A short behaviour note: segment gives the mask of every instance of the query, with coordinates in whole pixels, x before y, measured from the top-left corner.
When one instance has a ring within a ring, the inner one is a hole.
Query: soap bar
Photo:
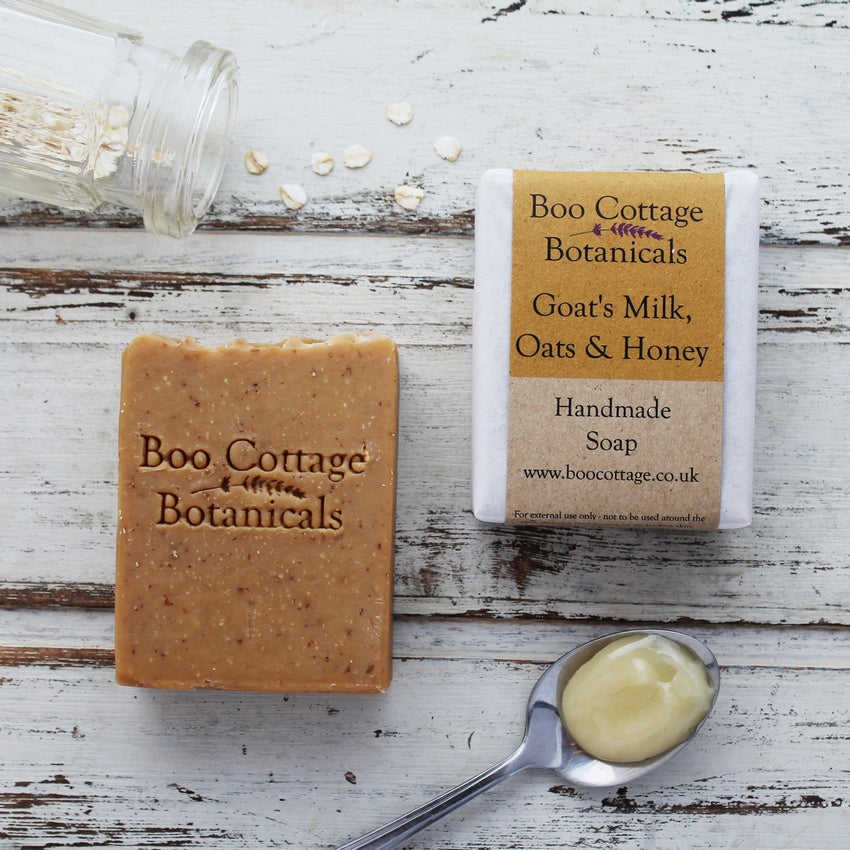
[[[398,364],[396,343],[376,334],[348,334],[322,341],[290,339],[278,344],[250,344],[240,340],[217,348],[153,335],[137,337],[123,353],[119,437],[119,516],[117,540],[115,634],[116,679],[120,684],[175,689],[205,688],[284,692],[384,692],[390,684],[392,669],[393,550],[398,403]]]
[[[617,174],[518,172],[499,168],[485,173],[479,187],[476,214],[473,344],[472,500],[475,517],[484,522],[547,525],[608,525],[702,529],[745,527],[752,521],[758,262],[758,179],[751,171],[719,175]],[[529,282],[518,289],[521,273]]]

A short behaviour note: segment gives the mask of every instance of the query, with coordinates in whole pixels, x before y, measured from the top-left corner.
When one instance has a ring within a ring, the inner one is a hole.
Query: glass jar
[[[233,54],[198,40],[182,58],[146,44],[136,33],[35,0],[0,0],[0,191],[71,209],[91,210],[108,201],[142,214],[147,230],[177,237],[189,235],[210,206],[222,176],[236,113],[236,63]]]

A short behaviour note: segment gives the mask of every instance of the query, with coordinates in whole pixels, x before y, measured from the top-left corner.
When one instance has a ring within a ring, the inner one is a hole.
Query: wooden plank
[[[111,670],[82,647],[76,664],[30,652],[30,663],[0,665],[0,709],[5,717],[0,775],[0,836],[14,846],[230,847],[234,846],[333,847],[465,779],[506,755],[519,741],[528,691],[547,664],[573,645],[603,630],[574,623],[491,623],[482,641],[482,623],[403,618],[396,629],[396,679],[388,694],[380,697],[155,692],[116,687]],[[755,850],[787,846],[845,847],[847,815],[846,777],[840,767],[850,755],[845,729],[849,718],[844,698],[848,651],[848,631],[714,628],[693,631],[712,645],[722,663],[721,697],[706,727],[683,755],[645,780],[625,787],[588,792],[571,788],[554,775],[535,771],[516,777],[436,826],[409,846],[462,850],[485,847],[581,846],[680,847],[682,830],[688,830],[688,847],[728,846],[743,840]],[[96,627],[89,619],[65,618],[65,628],[88,644],[108,635],[107,614]],[[45,617],[19,615],[6,635],[20,640],[36,639]],[[817,693],[801,713],[801,698]]]
[[[573,620],[491,618],[487,623],[475,618],[405,615],[395,616],[394,657],[401,665],[412,659],[549,664],[574,645],[619,629],[660,626],[649,621],[624,623],[602,618],[592,623]],[[847,650],[850,637],[846,628],[820,625],[806,626],[714,624],[686,624],[680,628],[710,645],[723,667],[850,669],[850,654]],[[112,611],[68,609],[46,612],[36,609],[18,609],[4,612],[0,634],[4,663],[10,666],[103,666],[99,653],[109,652],[113,646],[114,624]]]
[[[569,647],[619,627],[674,624],[709,642],[721,661],[723,685],[716,710],[692,747],[663,770],[630,786],[585,793],[537,770],[512,779],[409,844],[439,850],[580,846],[606,848],[846,848],[848,831],[846,678],[850,662],[848,551],[850,376],[850,179],[846,164],[849,0],[701,0],[586,0],[339,2],[184,0],[177,16],[164,0],[119,8],[105,0],[66,0],[74,8],[134,25],[154,43],[181,53],[199,36],[234,49],[241,63],[241,119],[219,197],[202,231],[182,243],[143,234],[134,215],[110,208],[82,216],[18,200],[0,200],[0,552],[0,850],[79,846],[333,848],[501,759],[518,742],[528,691],[543,669]],[[493,166],[570,169],[712,170],[753,166],[763,178],[755,524],[749,530],[713,534],[511,528],[478,524],[469,511],[469,415],[475,190],[482,171]],[[402,414],[393,687],[382,697],[152,692],[118,687],[113,680],[113,542],[115,523],[115,447],[120,351],[138,331],[157,331],[220,343],[238,335],[262,340],[367,327],[390,333],[402,346]],[[375,160],[360,172],[338,167],[325,179],[309,171],[310,152],[322,148],[337,156],[352,141],[370,146]],[[282,209],[276,190],[282,180],[304,184],[311,200],[299,214]],[[384,105],[404,97],[414,105],[415,120],[401,129],[385,121]],[[408,180],[426,193],[415,214],[392,201],[393,187]],[[458,136],[465,150],[453,165],[436,157],[432,141],[442,133]],[[241,159],[248,148],[263,148],[273,164],[261,178],[246,174]]]
[[[0,346],[8,376],[1,389],[3,408],[17,413],[2,420],[0,448],[8,461],[1,473],[0,509],[9,520],[0,533],[6,555],[0,605],[110,605],[115,514],[115,434],[121,349],[139,331],[155,331],[219,342],[234,336],[271,340],[298,333],[320,336],[338,330],[375,327],[397,338],[402,348],[402,403],[397,574],[398,607],[401,613],[490,616],[572,617],[749,622],[847,623],[846,578],[848,448],[840,425],[850,417],[850,370],[847,358],[850,302],[843,250],[764,248],[762,259],[755,523],[750,530],[712,534],[602,530],[522,529],[478,524],[469,513],[469,423],[472,243],[465,239],[287,235],[283,236],[199,237],[197,252],[181,258],[177,242],[153,240],[149,252],[145,234],[128,234],[120,252],[106,234],[58,235],[47,252],[35,232],[21,231],[11,241],[18,261],[0,272]]]
[[[359,4],[355,15],[343,4],[245,1],[236,17],[226,0],[186,0],[176,21],[167,0],[117,10],[106,0],[75,0],[75,8],[137,27],[153,43],[180,53],[199,36],[234,50],[241,64],[240,120],[221,191],[205,226],[214,230],[245,230],[471,234],[476,185],[483,170],[494,166],[571,170],[710,170],[751,167],[763,175],[763,236],[767,242],[850,244],[850,179],[843,165],[849,123],[844,104],[850,70],[846,62],[850,8],[847,2],[653,2],[639,5],[599,0],[578,7],[566,0],[508,3],[456,2],[440,13],[426,0],[401,4],[385,0]],[[0,203],[0,225],[138,228],[136,216],[111,208],[89,215],[77,215],[12,199]],[[310,153],[325,148],[340,161],[343,148],[356,141],[372,149],[374,161],[360,172],[338,167],[326,178],[311,173]],[[421,186],[426,194],[416,213],[403,212],[391,199],[395,187],[406,180]],[[302,183],[311,201],[297,214],[283,209],[277,191],[282,181]],[[406,97],[416,110],[412,124],[399,128],[384,119],[384,105]],[[443,162],[432,149],[435,138],[456,135],[465,149],[457,163]],[[249,148],[263,148],[273,164],[260,178],[247,174],[241,160]]]

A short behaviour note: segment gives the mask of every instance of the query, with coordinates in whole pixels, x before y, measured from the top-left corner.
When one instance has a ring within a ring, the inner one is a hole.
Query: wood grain
[[[710,0],[457,2],[205,0],[137,4],[67,0],[74,8],[134,26],[154,44],[181,54],[199,36],[234,50],[240,62],[240,119],[221,191],[200,232],[181,242],[145,235],[135,214],[112,207],[81,215],[17,199],[0,200],[0,809],[0,849],[64,847],[333,848],[500,760],[518,743],[528,691],[547,664],[578,643],[622,626],[675,625],[709,642],[722,665],[722,693],[713,716],[683,756],[638,784],[586,793],[538,770],[513,778],[408,844],[411,849],[480,850],[544,848],[842,850],[848,845],[848,668],[850,664],[850,449],[850,178],[847,168],[850,0]],[[489,168],[707,170],[754,167],[763,181],[754,524],[738,533],[488,527],[472,519],[469,504],[469,434],[475,190],[482,172]],[[121,350],[140,331],[193,336],[212,344],[238,337],[265,340],[370,328],[388,333],[400,343],[402,380],[393,686],[381,697],[156,692],[117,687],[112,667],[116,441]],[[355,141],[372,149],[373,163],[356,173],[341,166],[341,149]],[[298,214],[283,209],[277,187],[283,181],[303,184],[310,200]],[[417,183],[426,193],[416,213],[401,210],[391,196],[401,182]],[[403,98],[413,104],[414,121],[401,129],[384,119],[385,105]],[[455,164],[439,159],[432,142],[445,133],[459,138],[464,152]],[[241,158],[250,147],[265,150],[272,166],[259,178],[246,173]],[[338,166],[324,179],[309,170],[310,153],[333,152]]]
[[[844,163],[848,121],[844,108],[850,70],[846,62],[850,8],[847,2],[652,2],[639,5],[597,0],[577,6],[565,0],[510,3],[456,2],[441,13],[431,3],[370,0],[352,13],[346,4],[244,1],[235,15],[226,0],[184,2],[178,21],[163,0],[137,7],[121,4],[120,21],[145,33],[151,42],[181,54],[198,36],[234,51],[240,63],[240,116],[234,147],[218,199],[205,227],[218,230],[472,234],[475,188],[482,171],[493,166],[570,170],[711,170],[754,167],[764,178],[763,236],[770,243],[850,245],[850,192]],[[9,226],[138,228],[138,217],[114,208],[80,216],[20,201],[0,203],[0,223]],[[423,187],[426,196],[416,213],[406,213],[391,200],[394,187],[409,180]],[[311,201],[297,215],[284,210],[276,191],[282,181],[302,183]],[[368,168],[355,172],[341,166],[341,151],[355,141],[366,145],[375,156]],[[416,114],[410,126],[398,128],[383,118],[385,105],[405,97]],[[459,138],[465,150],[456,164],[440,160],[432,148],[435,138],[448,134]],[[264,149],[272,163],[265,175],[247,175],[241,159],[250,148]],[[329,150],[339,163],[328,178],[313,174],[308,163],[314,150]],[[106,0],[77,0],[74,7],[110,19],[120,11]]]
[[[567,648],[605,629],[575,624],[491,623],[485,647],[462,622],[402,617],[396,628],[396,680],[389,694],[377,700],[338,696],[145,692],[113,686],[111,670],[83,648],[78,651],[89,663],[9,664],[8,654],[0,660],[0,695],[25,691],[32,696],[27,715],[11,714],[6,721],[5,768],[17,781],[0,790],[3,838],[28,846],[71,845],[226,847],[235,846],[332,847],[463,780],[506,755],[519,741],[527,692],[548,663]],[[713,717],[685,753],[653,776],[631,786],[589,792],[567,787],[555,775],[534,771],[513,779],[430,830],[411,847],[559,846],[558,835],[579,846],[642,848],[649,833],[660,847],[679,847],[683,828],[688,830],[688,847],[728,846],[745,835],[750,848],[809,847],[806,837],[816,832],[819,849],[843,847],[848,806],[843,773],[829,768],[846,743],[842,730],[850,718],[840,699],[849,650],[846,631],[808,629],[802,641],[798,631],[768,629],[728,630],[715,627],[692,631],[713,645],[722,664],[721,697]],[[794,765],[801,758],[820,762],[826,769],[806,780]],[[816,690],[822,698],[800,716],[799,693]],[[21,639],[38,628],[32,618],[21,617],[13,630]],[[844,657],[840,670],[818,659]],[[108,640],[108,617],[103,616],[101,640]],[[94,634],[87,620],[79,631]]]
[[[2,603],[110,605],[115,493],[114,435],[121,349],[138,332],[153,331],[217,342],[239,335],[271,341],[293,333],[322,336],[334,331],[375,328],[394,336],[401,344],[402,396],[397,576],[398,605],[401,612],[500,616],[649,618],[668,621],[848,623],[847,606],[840,604],[847,578],[845,517],[850,456],[839,425],[850,413],[848,350],[850,299],[842,249],[772,247],[762,250],[755,523],[743,532],[706,534],[601,530],[522,529],[481,525],[470,516],[468,486],[472,243],[469,239],[353,236],[242,236],[229,257],[217,248],[221,237],[199,237],[194,273],[173,257],[174,242],[142,256],[145,234],[123,240],[124,257],[106,254],[107,237],[72,239],[81,268],[62,269],[72,238],[55,240],[54,255],[28,256],[37,232],[14,238],[21,266],[0,271],[4,355],[10,373],[9,403],[38,427],[22,434],[16,420],[6,420],[0,439],[10,461],[2,504],[6,515],[21,518],[0,531],[8,565],[0,589]],[[69,352],[63,394],[54,393],[56,353],[60,346]],[[33,549],[32,539],[52,541]],[[827,404],[835,416],[818,415]],[[70,569],[75,585],[62,581]]]

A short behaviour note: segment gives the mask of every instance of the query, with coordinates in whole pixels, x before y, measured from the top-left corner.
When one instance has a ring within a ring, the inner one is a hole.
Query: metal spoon
[[[656,634],[685,646],[704,663],[714,691],[712,709],[719,687],[719,668],[715,655],[701,642],[677,631],[643,629],[617,632],[586,643],[565,654],[542,675],[531,692],[528,704],[524,739],[513,754],[471,779],[393,821],[341,846],[337,850],[391,850],[400,846],[418,832],[514,774],[528,768],[549,768],[573,784],[586,787],[609,787],[628,783],[668,761],[686,745],[691,738],[655,757],[636,763],[608,763],[588,755],[572,740],[560,718],[559,704],[562,691],[567,681],[582,664],[613,640],[632,635]],[[704,717],[690,737],[703,725]]]

